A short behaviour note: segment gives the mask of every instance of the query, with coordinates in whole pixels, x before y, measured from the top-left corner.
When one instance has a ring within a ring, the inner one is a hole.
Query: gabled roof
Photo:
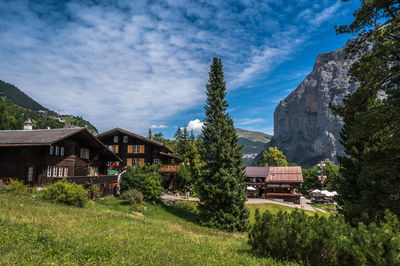
[[[267,183],[282,182],[299,182],[299,183],[303,182],[303,178],[302,173],[301,166],[287,166],[283,167],[268,167]]]
[[[103,149],[104,152],[119,161],[121,161],[121,159],[111,151],[98,139],[89,131],[85,128],[65,128],[61,129],[50,129],[28,130],[0,130],[0,147],[10,147],[33,146],[44,146],[51,145],[74,135],[78,134],[82,134],[94,145]]]
[[[245,172],[246,176],[249,177],[267,177],[268,172],[268,168],[266,167],[246,167]]]
[[[111,129],[95,136],[100,139],[106,136],[112,135],[113,134],[117,132],[119,132],[132,137],[137,138],[144,141],[158,146],[163,147],[170,152],[172,152],[169,148],[162,143],[145,137],[134,133],[127,130],[122,129],[117,127],[118,128]]]
[[[267,183],[284,182],[291,183],[289,182],[299,183],[303,182],[302,170],[300,166],[286,166],[284,167],[246,167],[245,173],[247,177],[265,177]]]
[[[29,146],[40,145],[50,145],[84,130],[84,128],[67,128],[63,129],[51,129],[29,130],[0,130],[0,146],[6,146],[25,145]]]

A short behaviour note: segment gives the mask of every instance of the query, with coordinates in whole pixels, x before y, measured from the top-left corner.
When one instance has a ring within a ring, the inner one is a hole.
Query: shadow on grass
[[[183,202],[173,202],[171,203],[160,203],[160,206],[167,212],[188,222],[194,223],[198,225],[200,225],[200,218],[198,213],[197,212],[195,205],[191,204],[186,204]]]

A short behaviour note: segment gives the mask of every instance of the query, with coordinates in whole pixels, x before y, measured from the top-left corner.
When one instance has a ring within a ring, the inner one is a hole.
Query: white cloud
[[[187,126],[188,131],[200,132],[202,130],[203,126],[203,122],[202,121],[201,123],[199,119],[195,119],[195,120],[190,121]]]

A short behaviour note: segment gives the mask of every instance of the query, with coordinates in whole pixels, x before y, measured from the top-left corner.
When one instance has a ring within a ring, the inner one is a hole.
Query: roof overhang
[[[173,155],[168,153],[162,152],[159,153],[164,156],[170,157],[179,161],[183,161],[182,160],[180,157],[176,156]]]

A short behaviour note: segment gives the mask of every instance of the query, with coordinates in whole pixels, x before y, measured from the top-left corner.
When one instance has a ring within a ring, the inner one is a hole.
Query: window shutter
[[[130,154],[134,153],[133,152],[133,145],[128,145],[127,148],[128,146],[127,150],[128,149],[127,153]]]
[[[131,166],[132,167],[133,160],[131,159],[133,158],[127,158],[127,166]]]
[[[139,158],[139,164],[143,165],[144,163],[144,158]]]
[[[114,145],[113,150],[113,152],[117,154],[119,151],[119,145]]]
[[[145,145],[139,145],[139,153],[145,153]]]

